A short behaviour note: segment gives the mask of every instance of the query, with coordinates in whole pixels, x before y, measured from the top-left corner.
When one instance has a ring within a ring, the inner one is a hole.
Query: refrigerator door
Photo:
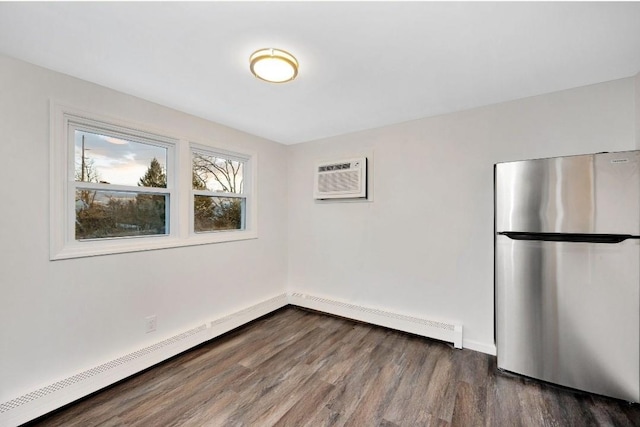
[[[566,386],[635,402],[640,402],[640,293],[639,289],[640,277],[640,241],[633,239],[611,244],[599,243],[531,240],[515,240],[503,235],[496,235],[496,283],[498,368]]]
[[[621,234],[640,235],[640,181],[639,177],[640,151],[619,152],[504,163],[496,165],[496,231],[555,233],[602,234]]]

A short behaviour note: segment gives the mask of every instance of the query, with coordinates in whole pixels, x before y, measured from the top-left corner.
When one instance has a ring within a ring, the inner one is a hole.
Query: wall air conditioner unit
[[[360,157],[328,162],[324,162],[316,164],[314,190],[314,199],[344,199],[367,198],[367,157]]]

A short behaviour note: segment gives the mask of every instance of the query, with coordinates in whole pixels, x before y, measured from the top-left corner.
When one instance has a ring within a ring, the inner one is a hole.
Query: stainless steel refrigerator
[[[640,403],[640,239],[640,150],[502,163],[495,166],[495,223],[496,337],[498,364],[500,369],[569,387]]]

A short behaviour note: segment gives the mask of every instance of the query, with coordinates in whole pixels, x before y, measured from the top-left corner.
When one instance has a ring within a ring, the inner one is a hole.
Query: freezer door
[[[504,163],[496,164],[496,231],[619,234],[640,235],[640,151],[619,152]]]
[[[498,368],[566,386],[635,402],[640,402],[640,293],[639,289],[640,277],[640,241],[631,239],[615,244],[514,240],[499,234],[496,238],[496,284]]]

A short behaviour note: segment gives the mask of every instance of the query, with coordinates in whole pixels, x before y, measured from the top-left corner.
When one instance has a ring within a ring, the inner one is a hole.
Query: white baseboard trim
[[[456,348],[463,348],[462,325],[449,323],[404,315],[356,305],[334,300],[297,293],[290,293],[289,298],[290,304],[360,321],[440,340],[453,343]]]
[[[468,340],[464,339],[463,342],[463,347],[472,350],[487,354],[494,356],[497,354],[497,350],[495,344],[488,344],[472,340]]]
[[[270,299],[196,327],[177,335],[172,336],[156,343],[71,376],[0,404],[0,426],[5,427],[16,426],[34,419],[146,369],[167,359],[256,319],[288,304],[287,294],[282,294]]]

